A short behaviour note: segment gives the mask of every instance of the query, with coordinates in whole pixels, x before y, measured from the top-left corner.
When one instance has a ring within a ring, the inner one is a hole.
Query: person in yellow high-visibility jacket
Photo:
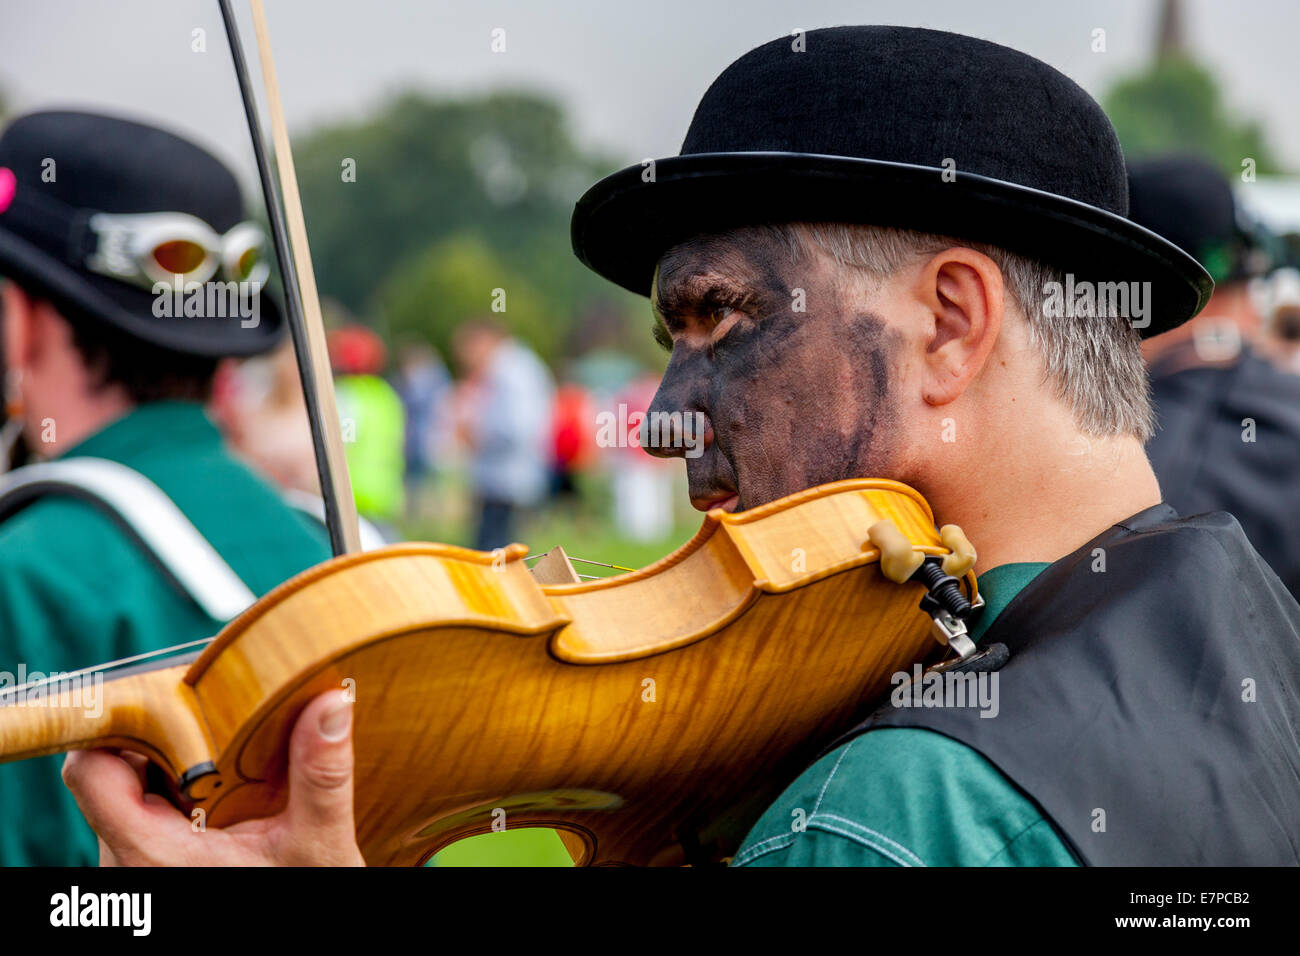
[[[379,374],[386,362],[386,351],[382,342],[374,332],[361,326],[351,325],[335,331],[329,337],[330,359],[336,376],[335,388],[348,468],[358,511],[373,522],[383,525],[400,517],[404,508],[404,456],[405,414],[399,395]]]

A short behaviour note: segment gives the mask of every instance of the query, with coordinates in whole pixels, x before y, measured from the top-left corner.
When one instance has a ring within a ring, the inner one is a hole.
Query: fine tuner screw
[[[940,538],[951,553],[940,559],[936,557],[928,558],[913,547],[911,542],[891,520],[884,519],[871,526],[868,532],[869,542],[880,551],[880,568],[885,577],[898,583],[915,580],[923,584],[938,605],[959,619],[965,618],[973,607],[962,593],[958,577],[966,573],[975,563],[976,554],[968,539],[957,525],[945,525],[940,530]]]
[[[939,562],[933,559],[924,561],[914,573],[913,579],[925,585],[931,597],[945,610],[959,619],[964,619],[972,611],[972,606],[962,593],[957,579],[949,575],[945,574]]]

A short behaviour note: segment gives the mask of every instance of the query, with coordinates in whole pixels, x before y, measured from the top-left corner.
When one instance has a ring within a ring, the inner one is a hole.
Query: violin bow
[[[266,203],[273,241],[283,280],[288,319],[311,427],[316,465],[326,509],[327,526],[335,556],[361,551],[356,508],[347,469],[318,296],[288,133],[281,102],[262,0],[249,0],[256,37],[274,145],[278,184],[271,170],[257,114],[256,103],[230,0],[218,0],[223,18]],[[624,572],[634,570],[623,566],[566,555],[568,560]],[[582,574],[577,577],[590,580],[593,576]]]
[[[358,519],[346,461],[320,306],[286,122],[284,118],[262,0],[249,0],[255,32],[274,147],[278,185],[273,177],[258,118],[252,87],[230,0],[218,0],[244,107],[284,287],[286,311],[305,400],[332,549],[336,556],[361,551]]]

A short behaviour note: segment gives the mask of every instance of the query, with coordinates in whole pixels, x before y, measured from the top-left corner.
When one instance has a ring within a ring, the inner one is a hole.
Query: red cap
[[[358,325],[350,325],[343,328],[331,331],[328,335],[328,350],[332,367],[337,374],[351,375],[379,374],[387,364],[386,348],[378,335],[368,328]]]

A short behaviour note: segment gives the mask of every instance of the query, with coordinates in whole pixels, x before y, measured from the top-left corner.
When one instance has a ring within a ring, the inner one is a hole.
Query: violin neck
[[[0,763],[80,749],[122,747],[145,753],[177,779],[189,768],[211,760],[213,748],[202,723],[192,687],[183,681],[190,665],[179,664],[111,679],[102,672],[71,674],[55,680],[0,690]]]

